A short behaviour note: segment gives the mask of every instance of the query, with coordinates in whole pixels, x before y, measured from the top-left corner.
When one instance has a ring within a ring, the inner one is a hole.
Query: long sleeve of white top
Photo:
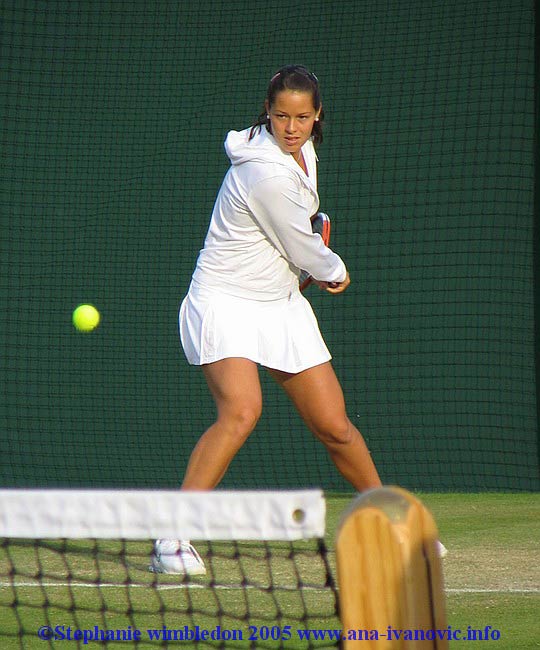
[[[252,187],[247,198],[248,205],[260,227],[282,256],[299,269],[307,270],[316,280],[330,282],[341,282],[345,280],[347,271],[342,259],[322,242],[322,238],[311,230],[310,214],[306,212],[306,202],[301,193],[306,191],[287,174],[280,177],[272,177],[261,180]]]

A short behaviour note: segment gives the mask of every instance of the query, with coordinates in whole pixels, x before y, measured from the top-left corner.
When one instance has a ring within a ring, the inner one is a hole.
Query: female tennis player
[[[323,243],[320,236],[312,232],[310,219],[319,208],[315,146],[322,141],[323,114],[318,79],[302,65],[287,65],[271,78],[263,112],[250,129],[229,132],[224,146],[232,164],[218,193],[204,247],[199,255],[189,291],[180,308],[179,323],[181,341],[189,363],[201,366],[217,408],[217,419],[201,437],[191,455],[182,486],[184,490],[210,490],[218,485],[229,465],[257,423],[263,405],[257,365],[263,365],[285,391],[314,435],[324,444],[337,468],[358,492],[382,485],[363,437],[347,417],[343,394],[311,306],[299,290],[300,269],[305,269],[323,289],[335,295],[345,290],[351,281],[343,260]],[[151,568],[156,572],[197,574],[205,572],[203,561],[188,541],[156,540]]]

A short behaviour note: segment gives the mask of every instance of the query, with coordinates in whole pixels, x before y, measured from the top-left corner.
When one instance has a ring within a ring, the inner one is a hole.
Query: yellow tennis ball
[[[76,308],[73,313],[73,323],[76,329],[82,332],[89,332],[95,329],[98,325],[100,321],[100,313],[94,306],[87,304],[83,304]]]

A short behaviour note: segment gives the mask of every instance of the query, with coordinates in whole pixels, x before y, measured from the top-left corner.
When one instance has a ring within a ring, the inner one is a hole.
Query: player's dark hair
[[[271,125],[270,120],[267,114],[266,104],[271,107],[275,101],[277,94],[285,90],[310,93],[312,97],[313,106],[316,111],[320,109],[322,104],[319,87],[319,83],[317,77],[304,66],[300,65],[286,65],[279,70],[271,79],[267,91],[264,110],[258,117],[251,129],[250,134],[250,140],[257,134],[264,125],[271,134]],[[314,123],[312,131],[312,137],[315,145],[321,144],[323,137],[323,128],[324,112],[322,109],[318,120]]]

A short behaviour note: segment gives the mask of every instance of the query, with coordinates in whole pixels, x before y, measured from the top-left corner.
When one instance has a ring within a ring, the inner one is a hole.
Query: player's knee
[[[241,443],[246,439],[256,426],[261,414],[261,405],[256,402],[248,402],[243,404],[236,404],[234,408],[228,411],[226,416],[227,426],[230,435]]]
[[[317,436],[325,446],[330,447],[340,446],[349,444],[352,440],[354,435],[354,430],[349,420],[346,416],[342,416],[332,418],[320,423],[316,428],[315,432]]]

